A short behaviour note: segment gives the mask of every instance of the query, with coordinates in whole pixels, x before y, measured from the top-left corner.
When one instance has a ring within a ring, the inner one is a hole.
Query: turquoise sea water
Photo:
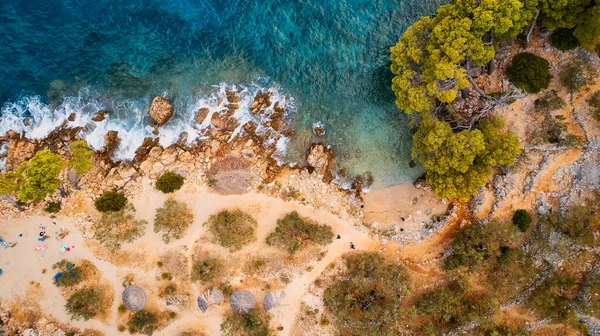
[[[94,146],[101,146],[103,131],[114,127],[130,146],[122,150],[118,158],[127,159],[144,137],[149,135],[147,111],[152,96],[166,95],[175,106],[177,116],[161,135],[161,142],[168,143],[187,127],[199,105],[208,104],[218,90],[231,86],[243,87],[249,95],[259,90],[271,90],[282,97],[287,96],[293,125],[296,133],[287,144],[287,161],[299,160],[312,138],[311,126],[318,121],[325,125],[326,141],[336,150],[341,164],[357,174],[370,170],[375,177],[377,186],[407,182],[419,174],[418,169],[409,168],[410,148],[407,120],[395,107],[388,61],[389,48],[408,25],[422,15],[433,13],[442,0],[197,0],[118,0],[0,0],[0,107],[0,131],[25,128],[32,136],[43,136],[70,112],[88,116],[102,108],[112,111],[111,120],[86,139]],[[22,126],[21,116],[32,116],[34,123],[31,127]]]

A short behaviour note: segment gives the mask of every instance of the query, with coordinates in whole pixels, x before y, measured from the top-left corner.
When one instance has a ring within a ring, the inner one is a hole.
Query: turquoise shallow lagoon
[[[340,163],[353,173],[372,172],[379,187],[411,181],[421,172],[409,166],[411,145],[407,119],[396,108],[390,86],[388,51],[406,27],[420,16],[433,13],[442,0],[262,0],[250,1],[228,0],[124,0],[120,1],[106,0],[0,0],[0,107],[0,131],[25,128],[33,136],[43,136],[67,114],[73,112],[88,117],[101,108],[112,111],[111,121],[102,127],[117,129],[129,146],[121,151],[118,158],[127,159],[144,137],[149,135],[147,111],[152,96],[166,95],[174,105],[178,115],[161,135],[161,142],[167,144],[186,128],[198,106],[210,102],[215,92],[226,87],[243,87],[248,94],[261,90],[271,90],[282,97],[287,96],[295,135],[287,142],[286,161],[297,162],[312,139],[312,125],[317,122],[324,123],[327,143],[336,150]],[[94,146],[102,145],[101,130],[85,138]],[[25,116],[32,117],[33,126],[22,126],[21,118]]]

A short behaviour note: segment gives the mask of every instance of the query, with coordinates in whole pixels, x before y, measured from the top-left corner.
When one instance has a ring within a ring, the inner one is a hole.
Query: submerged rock
[[[315,135],[320,137],[321,136],[325,135],[325,130],[323,125],[319,123],[313,125],[313,132]]]
[[[167,99],[159,96],[154,98],[154,99],[150,108],[150,117],[159,125],[163,125],[171,119],[175,114],[172,106]]]

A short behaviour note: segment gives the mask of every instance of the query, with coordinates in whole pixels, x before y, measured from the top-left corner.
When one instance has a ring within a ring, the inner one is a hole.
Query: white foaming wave
[[[77,114],[75,121],[69,122],[69,126],[85,128],[80,135],[92,148],[97,150],[105,145],[104,136],[109,130],[117,131],[121,140],[120,145],[113,155],[116,160],[131,160],[135,155],[136,149],[142,144],[145,137],[155,137],[148,115],[150,98],[135,100],[107,101],[103,95],[88,88],[82,88],[77,96],[65,97],[62,103],[54,108],[42,102],[39,96],[24,97],[18,101],[5,104],[1,109],[0,135],[12,130],[20,133],[24,131],[29,138],[42,139],[64,122],[71,113]],[[296,110],[293,99],[283,94],[278,86],[273,86],[267,89],[253,83],[247,86],[237,86],[223,83],[213,86],[213,91],[209,95],[193,97],[185,106],[176,108],[176,116],[166,124],[159,128],[159,144],[166,147],[179,141],[181,133],[186,131],[188,144],[203,138],[202,131],[210,126],[212,114],[227,109],[226,91],[234,91],[241,100],[233,116],[239,120],[239,125],[234,131],[230,140],[243,132],[243,124],[252,120],[257,126],[256,133],[265,135],[269,130],[274,134],[273,130],[265,125],[273,111],[274,103],[279,101],[279,106],[286,109],[286,113]],[[255,115],[251,113],[250,106],[254,100],[254,96],[260,92],[270,92],[272,104],[263,115]],[[276,155],[278,163],[283,164],[288,138],[271,136],[265,140],[268,146],[277,140]],[[195,120],[196,111],[201,108],[209,108],[210,112],[200,125]],[[99,110],[106,110],[111,114],[102,122],[91,121]],[[28,115],[31,119],[31,126],[26,126],[23,119]],[[163,95],[168,98],[169,93]],[[221,104],[217,103],[222,98]]]

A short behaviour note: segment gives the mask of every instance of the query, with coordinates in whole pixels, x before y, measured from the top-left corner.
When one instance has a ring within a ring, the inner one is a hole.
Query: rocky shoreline
[[[86,229],[91,227],[91,214],[83,215],[71,203],[73,198],[81,198],[91,202],[105,191],[119,189],[132,196],[152,187],[152,181],[167,170],[182,174],[193,188],[204,187],[210,188],[216,176],[224,171],[232,171],[246,181],[246,190],[236,190],[241,193],[254,190],[287,199],[294,199],[317,208],[324,208],[357,226],[361,225],[363,203],[360,193],[363,187],[368,187],[373,180],[369,173],[356,177],[348,176],[347,171],[337,167],[333,150],[321,142],[314,142],[307,151],[306,163],[300,166],[280,165],[273,156],[276,151],[276,144],[280,137],[287,137],[293,134],[286,119],[285,109],[279,107],[277,102],[272,102],[269,93],[257,94],[250,108],[252,113],[264,115],[265,125],[257,125],[252,120],[242,125],[233,115],[239,101],[235,91],[227,91],[227,100],[218,102],[223,109],[214,113],[201,108],[196,117],[196,122],[201,123],[210,116],[210,126],[203,130],[205,137],[190,144],[186,140],[185,131],[181,134],[178,142],[165,148],[159,144],[159,137],[147,137],[135,152],[135,156],[131,162],[114,160],[112,154],[121,144],[117,131],[108,131],[104,138],[106,145],[95,151],[93,170],[78,180],[70,169],[63,169],[60,178],[64,183],[55,194],[47,198],[47,202],[59,202],[64,206],[61,215],[78,216]],[[65,119],[61,126],[42,139],[32,139],[12,131],[0,137],[0,148],[6,148],[4,156],[6,171],[14,170],[20,163],[33,157],[36,151],[48,149],[62,156],[67,161],[69,157],[69,143],[79,139],[93,124],[82,127],[71,127],[70,123],[77,117],[73,114]],[[160,133],[161,128],[175,113],[166,99],[157,96],[150,109],[150,116],[155,122],[155,135]],[[41,211],[45,203],[22,205],[22,212],[6,200],[0,200],[0,218],[15,218],[32,215]],[[351,181],[349,189],[344,189],[332,182],[336,176],[343,176]],[[101,121],[110,116],[109,112],[99,111],[96,120]]]

